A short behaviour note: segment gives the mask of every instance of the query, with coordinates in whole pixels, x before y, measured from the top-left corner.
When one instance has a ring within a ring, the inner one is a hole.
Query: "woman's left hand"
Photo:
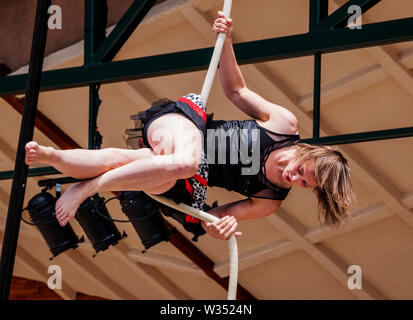
[[[217,239],[226,240],[233,235],[239,236],[243,233],[235,231],[238,225],[235,217],[231,216],[226,216],[215,222],[201,222],[204,228],[208,234]]]

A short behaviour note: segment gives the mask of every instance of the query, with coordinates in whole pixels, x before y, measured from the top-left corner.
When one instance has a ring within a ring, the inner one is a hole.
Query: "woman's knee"
[[[117,148],[106,148],[99,151],[104,152],[104,163],[108,170],[110,170],[118,167],[121,166],[124,161],[124,159],[122,155]]]
[[[131,162],[138,160],[152,157],[156,154],[149,148],[143,148],[135,150],[130,149],[108,148],[98,150],[105,153],[104,159],[105,164],[109,170],[117,168]]]
[[[128,152],[135,152],[139,150],[130,150],[115,148],[106,148],[100,150],[105,153],[104,162],[109,171],[110,170],[117,168],[130,162],[138,159],[138,155],[134,155],[133,154]]]
[[[143,190],[147,193],[155,195],[159,195],[164,193],[171,189],[175,184],[176,182],[176,180],[174,180],[167,183],[160,186],[159,186],[145,190]]]

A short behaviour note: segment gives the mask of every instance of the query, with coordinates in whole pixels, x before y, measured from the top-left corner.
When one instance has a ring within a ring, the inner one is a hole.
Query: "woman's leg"
[[[114,169],[108,171],[93,179],[70,186],[58,201],[56,205],[56,215],[61,225],[65,225],[75,214],[80,204],[88,197],[98,192],[109,191],[148,190],[155,193],[161,193],[167,191],[175,184],[176,180],[190,177],[196,173],[200,162],[203,144],[203,137],[192,121],[180,114],[168,114],[157,119],[152,123],[148,131],[148,139],[155,153],[151,156],[133,161]]]
[[[26,164],[30,165],[39,162],[52,166],[64,174],[79,179],[85,179],[95,177],[107,171],[118,167],[130,162],[140,159],[148,158],[153,155],[153,150],[146,148],[136,150],[126,149],[109,148],[97,150],[78,149],[62,150],[57,150],[52,147],[41,146],[36,142],[33,141],[26,144]]]

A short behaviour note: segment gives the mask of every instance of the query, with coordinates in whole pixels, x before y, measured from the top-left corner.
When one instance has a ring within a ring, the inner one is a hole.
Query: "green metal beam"
[[[51,0],[37,0],[37,6],[32,41],[28,75],[27,87],[25,91],[25,99],[20,128],[13,179],[11,189],[8,208],[0,260],[0,301],[7,301],[9,298],[10,288],[15,260],[19,231],[27,180],[28,167],[25,163],[25,144],[32,140],[34,131],[40,84],[45,51],[48,27],[48,8],[50,8]]]
[[[354,133],[341,135],[322,137],[319,138],[303,139],[304,143],[312,144],[327,145],[335,145],[344,144],[365,142],[400,138],[413,137],[413,127],[407,127],[405,128],[392,129],[375,131]]]
[[[319,51],[314,54],[314,81],[313,88],[314,86],[313,103],[313,138],[317,138],[320,136],[321,98],[321,75],[322,55]],[[310,15],[309,19],[310,25],[310,33],[317,29],[321,21],[328,16],[328,0],[310,0]]]
[[[106,32],[108,8],[106,0],[85,0],[85,8],[84,23],[85,27],[84,34],[85,43],[84,58],[85,65],[92,64],[94,60],[95,53],[105,40],[106,38]],[[96,119],[99,108],[98,95],[98,91],[99,83],[94,83],[89,85],[89,110],[88,145],[89,150],[93,148],[93,142],[98,133],[95,131],[97,130]]]
[[[316,52],[327,53],[413,40],[413,18],[402,19],[364,25],[362,29],[345,29],[327,30],[323,32],[301,34],[272,39],[254,41],[236,44],[235,49],[239,64],[246,64],[312,55]],[[84,86],[95,82],[108,83],[160,76],[207,69],[213,48],[206,48],[127,60],[49,71],[43,73],[41,85],[41,91],[54,90]],[[28,75],[14,75],[0,78],[0,96],[23,93]]]
[[[38,168],[33,168],[28,170],[28,177],[45,176],[58,174],[62,173],[58,171],[54,168],[52,167],[40,167]],[[4,171],[0,172],[0,180],[8,180],[13,178],[14,171]]]
[[[328,0],[310,0],[310,10],[309,17],[310,15],[309,24],[309,28],[310,32],[312,32],[317,29],[321,21],[322,21],[328,17]]]
[[[392,129],[347,134],[323,137],[315,139],[314,138],[306,139],[301,140],[305,143],[324,145],[335,145],[366,142],[382,140],[402,138],[413,137],[413,127],[408,127],[404,128]],[[61,173],[52,167],[42,167],[38,168],[29,169],[28,177],[53,175]],[[4,171],[0,173],[0,180],[5,180],[12,179],[14,171]]]
[[[106,33],[107,19],[108,9],[107,5],[106,0],[84,0],[84,65],[93,64],[94,55],[97,50],[99,46],[106,38]]]
[[[108,37],[101,45],[96,53],[94,57],[94,62],[108,62],[112,60],[136,28],[146,15],[156,2],[156,0],[135,0],[128,10],[117,24]]]
[[[323,19],[318,25],[317,29],[326,29],[330,28],[330,29],[343,27],[347,26],[348,20],[353,14],[348,12],[349,7],[355,5],[360,7],[363,14],[365,13],[374,6],[382,0],[351,0],[339,8],[329,16]]]

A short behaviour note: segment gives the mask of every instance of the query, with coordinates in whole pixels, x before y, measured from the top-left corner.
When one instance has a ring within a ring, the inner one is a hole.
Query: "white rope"
[[[224,33],[219,33],[217,39],[214,50],[208,70],[203,86],[201,93],[203,100],[204,106],[206,106],[207,102],[211,89],[215,76],[224,43],[225,42],[226,34]],[[232,0],[225,0],[224,3],[223,12],[228,19],[230,16],[232,4]]]
[[[228,239],[229,255],[229,281],[227,299],[230,300],[236,300],[237,287],[238,271],[238,253],[237,244],[234,234]],[[185,213],[202,220],[208,222],[214,222],[219,220],[218,218],[210,214],[187,205],[182,203],[177,204],[176,202],[170,199],[165,197],[148,194],[152,198],[157,201],[172,208]]]
[[[223,47],[225,41],[226,35],[225,33],[219,33],[217,39],[211,61],[203,86],[201,94],[205,108],[213,83]],[[237,244],[234,234],[228,240],[230,265],[228,293],[227,298],[229,300],[236,300],[238,272],[238,253]],[[148,194],[152,198],[161,203],[182,212],[207,222],[214,222],[219,220],[218,218],[212,215],[184,204],[183,203],[177,204],[172,200],[165,197]],[[226,17],[230,17],[232,4],[232,0],[225,0],[224,3],[223,11]]]

